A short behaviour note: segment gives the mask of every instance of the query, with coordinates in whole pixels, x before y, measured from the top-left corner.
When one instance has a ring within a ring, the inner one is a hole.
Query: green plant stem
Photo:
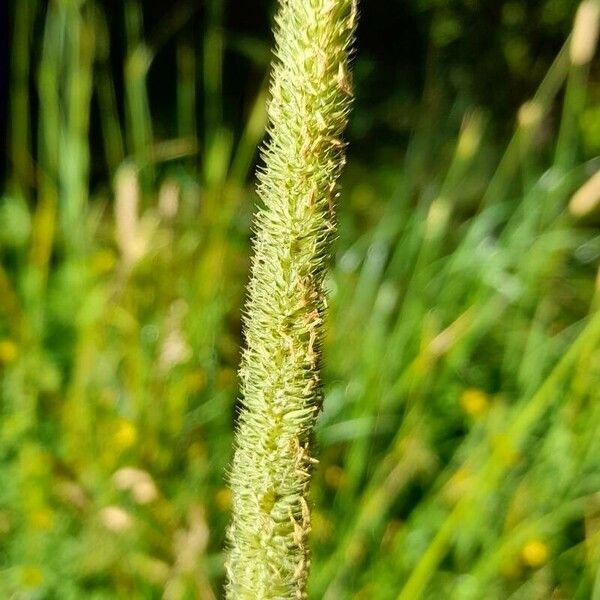
[[[18,9],[15,9],[12,47],[10,113],[10,146],[13,171],[13,179],[18,191],[26,197],[32,184],[33,174],[33,165],[29,154],[31,130],[30,115],[30,106],[28,90],[30,72],[31,50],[31,38],[37,10],[37,2],[28,2]]]
[[[254,254],[245,322],[247,344],[240,369],[242,402],[231,474],[233,517],[229,533],[227,597],[239,599],[304,598],[309,565],[307,542],[310,520],[307,496],[311,469],[310,444],[313,427],[321,402],[319,366],[321,339],[325,305],[323,281],[335,228],[333,206],[337,196],[337,181],[344,162],[344,145],[340,138],[345,127],[351,100],[348,78],[349,55],[356,18],[355,0],[281,0],[276,22],[276,60],[273,69],[269,110],[269,140],[263,153],[265,167],[260,173],[259,195],[263,203],[256,216]]]

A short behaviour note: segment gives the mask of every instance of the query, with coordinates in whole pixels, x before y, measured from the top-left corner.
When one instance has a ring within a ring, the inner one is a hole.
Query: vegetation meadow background
[[[318,462],[313,483],[311,598],[398,600],[450,598],[460,600],[600,599],[600,218],[600,72],[594,52],[600,7],[596,0],[393,0],[362,3],[354,68],[355,106],[348,134],[349,158],[344,176],[336,253],[327,282],[329,310],[324,363],[325,403],[316,434]],[[0,6],[2,26],[0,261],[0,599],[210,599],[222,597],[224,533],[231,511],[227,475],[235,423],[242,306],[248,274],[257,149],[264,134],[273,3],[214,0],[10,0]]]

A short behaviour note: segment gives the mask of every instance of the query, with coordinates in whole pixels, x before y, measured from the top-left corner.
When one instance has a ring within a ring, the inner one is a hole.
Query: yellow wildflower
[[[12,362],[17,358],[18,354],[18,349],[16,344],[12,340],[8,339],[0,340],[0,363],[8,364]]]
[[[134,424],[126,420],[122,419],[117,424],[115,436],[115,444],[121,449],[125,449],[131,447],[137,440],[137,430]]]
[[[532,539],[523,548],[521,552],[521,559],[526,565],[532,568],[538,568],[544,565],[547,561],[549,557],[549,550],[547,545],[539,539]]]
[[[464,390],[460,398],[460,403],[463,410],[466,414],[472,417],[478,417],[485,413],[489,406],[489,398],[485,392],[479,389],[473,388],[469,388]]]

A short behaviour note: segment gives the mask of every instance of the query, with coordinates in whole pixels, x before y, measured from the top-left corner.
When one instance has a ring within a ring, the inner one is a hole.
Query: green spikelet
[[[281,0],[276,20],[276,57],[272,74],[268,140],[263,152],[265,167],[259,174],[259,195],[263,204],[255,218],[254,254],[245,321],[246,345],[240,370],[242,403],[230,480],[233,494],[233,519],[228,534],[229,541],[227,597],[248,600],[304,598],[309,562],[307,546],[310,518],[307,496],[311,469],[310,444],[312,431],[321,403],[319,371],[321,335],[324,313],[323,279],[335,230],[334,206],[337,195],[336,184],[344,162],[344,144],[341,140],[350,108],[349,58],[356,20],[356,0]]]

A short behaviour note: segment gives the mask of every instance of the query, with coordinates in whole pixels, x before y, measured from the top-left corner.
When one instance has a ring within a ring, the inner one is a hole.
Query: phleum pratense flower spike
[[[310,450],[311,435],[322,400],[319,374],[321,341],[325,303],[323,282],[335,229],[334,207],[338,195],[337,183],[344,161],[343,135],[351,104],[349,63],[357,13],[355,0],[280,0],[276,21],[276,48],[271,83],[268,140],[263,150],[264,168],[260,169],[258,192],[262,202],[255,219],[254,253],[244,322],[246,343],[240,370],[242,408],[239,417],[235,451],[230,478],[233,500],[233,517],[228,533],[227,598],[255,600],[304,598],[309,566],[308,535],[310,528],[310,511],[307,497],[312,465]]]

